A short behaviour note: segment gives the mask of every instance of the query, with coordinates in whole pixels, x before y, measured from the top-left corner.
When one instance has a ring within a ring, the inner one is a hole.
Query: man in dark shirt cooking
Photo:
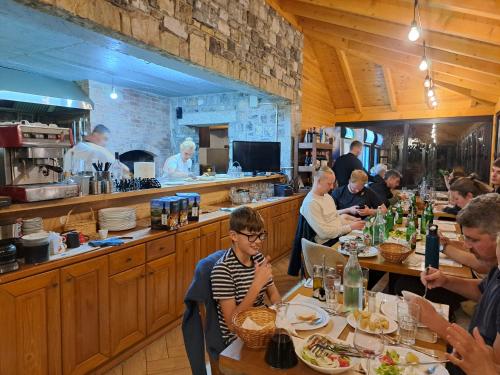
[[[421,275],[422,283],[430,289],[442,287],[462,295],[467,298],[479,302],[469,325],[469,333],[477,327],[486,344],[490,346],[496,362],[500,364],[500,245],[497,240],[500,233],[500,194],[490,193],[475,198],[458,214],[457,221],[462,227],[465,244],[480,262],[490,262],[496,258],[497,265],[491,270],[486,278],[482,280],[476,279],[467,279],[449,276],[439,270],[431,268],[427,275],[424,271]],[[437,313],[429,301],[417,295],[405,296],[405,298],[420,305],[420,321],[443,338],[447,339],[451,324]],[[452,366],[448,369],[452,375],[462,373],[457,367]]]
[[[350,149],[349,153],[341,156],[335,161],[333,168],[335,175],[337,180],[338,186],[343,186],[347,184],[351,175],[352,171],[359,169],[363,170],[363,166],[361,161],[358,157],[362,151],[362,143],[356,140],[350,144]]]
[[[378,207],[380,206],[385,214],[386,208],[381,200],[370,188],[364,187],[368,180],[368,177],[363,170],[356,169],[351,174],[348,184],[337,188],[331,193],[340,214],[346,213],[358,217],[364,217],[374,215]]]

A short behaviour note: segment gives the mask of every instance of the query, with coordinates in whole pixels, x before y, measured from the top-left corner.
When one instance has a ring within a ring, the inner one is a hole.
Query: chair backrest
[[[310,277],[313,273],[313,264],[322,264],[323,260],[323,255],[325,255],[325,264],[334,267],[338,263],[345,265],[347,262],[346,258],[336,250],[331,247],[329,247],[315,243],[303,238],[301,241],[302,247],[302,251],[305,269]]]
[[[303,215],[299,213],[299,216],[293,244],[292,252],[290,257],[288,270],[288,274],[292,276],[298,276],[303,267],[302,266],[302,246],[301,239],[314,240],[316,234]]]

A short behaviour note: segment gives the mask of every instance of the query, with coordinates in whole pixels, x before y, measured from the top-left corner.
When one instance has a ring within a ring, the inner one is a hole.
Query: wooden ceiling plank
[[[437,8],[455,12],[467,14],[475,16],[500,20],[500,0],[483,0],[479,1],[475,0],[426,0],[420,2],[421,6],[433,8]],[[407,0],[409,1],[414,2],[411,0]]]
[[[334,91],[335,87],[332,82],[332,78],[327,69],[330,65],[335,64],[333,55],[331,54],[335,53],[335,50],[314,39],[310,39],[313,51],[319,64],[319,68],[326,86],[332,105],[335,109],[336,104],[334,100]]]
[[[348,86],[348,88],[353,100],[355,110],[360,113],[362,112],[362,108],[360,99],[359,95],[355,86],[353,75],[348,62],[347,57],[344,51],[340,49],[336,49],[338,58]]]
[[[413,43],[366,32],[305,18],[301,18],[300,21],[304,28],[310,30],[331,35],[339,36],[346,39],[387,49],[402,52],[416,56],[420,58],[423,54],[423,50],[422,46]],[[426,48],[427,55],[433,62],[436,61],[448,64],[454,66],[462,67],[482,73],[488,73],[500,77],[500,65],[497,60],[497,63],[482,60],[475,58],[445,51],[431,47]]]
[[[440,9],[429,9],[422,6],[420,13],[423,29],[462,37],[494,44],[500,45],[500,23],[495,20],[461,14]],[[413,3],[405,2],[391,0],[387,1],[377,0],[358,0],[354,1],[336,0],[298,0],[301,4],[317,6],[360,15],[386,21],[393,22],[408,26],[412,22],[413,16]],[[289,9],[284,5],[284,9]]]
[[[282,8],[296,15],[354,29],[392,38],[407,42],[408,25],[402,25],[397,23],[380,20],[374,18],[347,13],[333,9],[306,4],[295,0],[281,0],[280,4]],[[498,62],[500,58],[500,46],[459,37],[432,31],[426,31],[425,35],[426,45],[445,51],[452,52],[493,62]]]
[[[266,0],[269,6],[270,6],[279,14],[293,26],[298,30],[302,31],[302,28],[298,21],[296,16],[284,10],[281,6],[279,2],[279,0]]]
[[[494,105],[499,97],[494,95],[487,94],[479,92],[469,89],[458,86],[445,82],[439,80],[435,80],[434,82],[436,86],[441,87],[450,91],[461,94],[473,99],[478,102],[489,105]]]
[[[392,111],[396,111],[398,110],[396,92],[394,88],[394,85],[391,72],[389,68],[387,67],[383,67],[384,78],[386,86],[388,97],[389,97],[390,107]]]

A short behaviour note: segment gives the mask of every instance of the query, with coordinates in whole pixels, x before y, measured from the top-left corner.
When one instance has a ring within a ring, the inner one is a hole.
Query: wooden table
[[[265,374],[318,375],[318,373],[307,366],[299,359],[296,367],[286,370],[276,370],[271,368],[265,361],[265,349],[250,349],[243,345],[243,342],[238,338],[222,352],[219,358],[219,368],[223,375],[261,375]],[[420,347],[430,349],[441,356],[446,349],[446,345],[444,341],[440,340],[436,343],[428,343],[417,340],[416,345]],[[292,299],[298,294],[312,296],[312,289],[301,286],[292,291],[286,300]],[[348,324],[339,337],[341,339],[346,339],[350,332],[355,332]],[[343,373],[347,375],[360,375],[353,370]]]

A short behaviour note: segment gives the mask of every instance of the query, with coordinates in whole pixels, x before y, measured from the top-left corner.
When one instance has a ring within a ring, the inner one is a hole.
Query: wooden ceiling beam
[[[392,77],[391,70],[387,67],[383,67],[384,78],[387,92],[390,104],[390,107],[392,111],[396,111],[398,110],[397,103],[396,91],[395,91]]]
[[[499,96],[492,95],[479,92],[474,90],[468,89],[438,80],[434,80],[435,85],[439,87],[443,88],[455,93],[461,94],[473,99],[478,102],[488,105],[494,105],[499,98]]]
[[[495,20],[463,14],[459,14],[441,9],[429,9],[421,6],[420,13],[423,29],[452,35],[475,40],[500,45],[500,23]],[[343,12],[351,13],[386,21],[398,23],[404,25],[408,28],[413,18],[413,4],[408,2],[391,0],[387,1],[379,0],[358,0],[354,1],[336,0],[298,0],[299,3],[337,10]],[[283,8],[289,10],[285,5]]]
[[[395,39],[409,43],[407,38],[408,30],[408,25],[403,25],[393,22],[384,21],[369,17],[352,14],[325,7],[320,7],[304,3],[294,0],[281,0],[280,4],[282,8],[295,15],[317,20],[353,29],[367,32]],[[427,31],[425,33],[426,44],[431,47],[446,51],[452,52],[493,62],[498,62],[500,54],[500,46],[488,43],[480,42],[437,32]]]
[[[271,7],[286,20],[299,31],[302,31],[302,28],[298,21],[296,16],[284,10],[281,6],[279,2],[279,0],[266,0],[266,1],[270,7]]]
[[[437,8],[449,11],[467,14],[475,16],[500,20],[500,1],[496,0],[483,0],[479,1],[475,0],[426,0],[419,3],[422,6],[429,8]],[[412,3],[413,3],[413,0],[407,0]]]
[[[318,32],[341,37],[350,40],[383,48],[416,56],[420,58],[423,54],[423,47],[420,45],[371,33],[366,32],[305,18],[301,18],[300,21],[305,30],[312,30]],[[500,77],[500,64],[482,60],[475,58],[445,51],[431,47],[427,47],[426,52],[427,56],[434,62],[440,62],[455,66],[462,67],[482,73],[487,73],[495,76]]]
[[[340,64],[346,80],[347,85],[353,101],[355,110],[360,113],[362,112],[362,107],[359,95],[356,88],[354,80],[345,51],[341,50],[342,49],[337,49],[337,53]]]

